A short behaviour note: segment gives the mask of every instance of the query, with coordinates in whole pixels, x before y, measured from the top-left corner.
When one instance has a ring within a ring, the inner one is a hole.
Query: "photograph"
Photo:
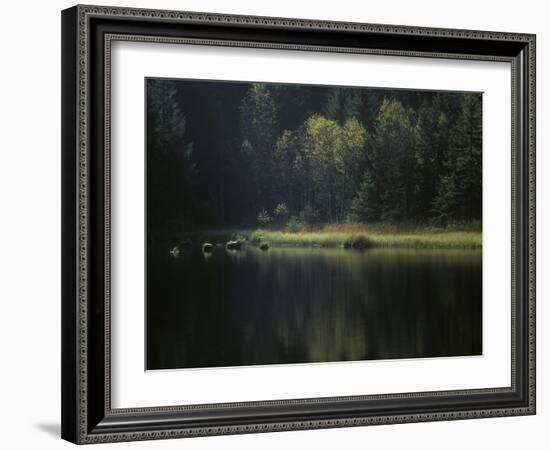
[[[203,437],[233,448],[331,448],[367,442],[375,446],[431,448],[443,442],[456,449],[482,445],[516,450],[539,442],[548,419],[536,406],[549,398],[537,391],[537,340],[544,339],[545,328],[537,327],[537,262],[544,256],[546,233],[535,233],[544,201],[537,207],[537,108],[547,100],[536,84],[547,25],[532,1],[495,17],[493,6],[466,0],[450,13],[434,1],[360,4],[279,1],[268,7],[257,2],[206,0],[129,5],[115,0],[115,6],[40,3],[40,21],[31,22],[41,39],[22,37],[25,47],[12,46],[23,69],[4,72],[22,83],[6,82],[10,117],[21,117],[21,126],[5,129],[14,135],[4,153],[32,171],[22,176],[9,163],[6,191],[18,207],[4,222],[24,233],[4,232],[22,271],[6,298],[21,314],[8,313],[8,361],[18,361],[15,377],[36,375],[36,357],[51,360],[38,384],[40,404],[33,406],[35,434],[23,419],[12,434],[42,448],[45,434],[79,445],[126,442],[154,449],[157,440]],[[38,101],[33,127],[21,94],[36,84],[36,61],[46,57],[61,70],[43,70],[46,101]],[[30,346],[24,351],[10,344],[26,327],[16,317],[31,317]],[[61,148],[58,157],[29,142],[31,136],[48,136]],[[33,273],[28,262],[58,251],[59,261]],[[57,231],[53,240],[46,229],[38,247],[33,242],[37,219]],[[47,283],[59,290],[60,308],[43,301]],[[49,183],[58,195],[52,209],[44,198]],[[24,402],[13,388],[7,396],[17,411]],[[14,194],[27,182],[30,198],[21,202]],[[16,300],[30,288],[36,306]],[[208,446],[204,439],[189,439],[189,445]],[[49,222],[39,208],[56,212]]]
[[[439,91],[378,87],[289,84],[255,81],[145,78],[146,245],[146,370],[319,363],[418,358],[467,357],[483,355],[482,299],[483,92]]]

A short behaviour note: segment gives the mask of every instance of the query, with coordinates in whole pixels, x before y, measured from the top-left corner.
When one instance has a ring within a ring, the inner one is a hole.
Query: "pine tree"
[[[417,169],[415,173],[416,177],[416,215],[420,218],[428,218],[434,215],[433,203],[437,195],[441,176],[447,156],[449,147],[449,119],[435,100],[432,104],[424,103],[420,109],[418,121],[415,128],[415,159]]]
[[[248,173],[247,178],[252,181],[248,189],[256,194],[248,211],[255,211],[263,207],[270,207],[276,201],[275,194],[277,190],[276,166],[272,157],[276,138],[274,134],[277,122],[277,106],[266,84],[253,83],[240,103],[240,122],[243,139],[241,149],[248,164]]]
[[[147,134],[148,144],[160,155],[166,156],[177,151],[184,138],[186,127],[186,119],[178,107],[176,99],[176,86],[174,81],[149,79],[147,83]]]
[[[148,201],[148,226],[155,228],[165,228],[173,225],[176,220],[181,225],[193,223],[193,211],[195,204],[192,186],[192,179],[195,169],[192,159],[193,146],[186,138],[186,119],[179,106],[176,97],[176,86],[173,81],[149,79],[147,83],[147,127]]]
[[[481,96],[477,94],[464,94],[461,113],[456,124],[451,132],[449,154],[445,166],[446,174],[441,177],[439,193],[434,204],[441,220],[447,222],[452,220],[481,219],[482,207],[482,113]]]
[[[365,186],[369,213],[368,221],[393,221],[409,219],[413,206],[414,182],[413,176],[415,167],[414,146],[413,111],[404,108],[402,104],[395,100],[385,99],[380,108],[373,132],[368,140],[367,151],[370,164],[369,171],[370,180]]]
[[[363,101],[361,89],[355,88],[334,87],[329,89],[325,97],[322,107],[322,115],[330,120],[334,120],[342,124],[347,120],[354,118],[359,119],[361,118],[361,110]]]
[[[358,187],[349,209],[347,220],[351,222],[367,222],[371,221],[375,218],[380,217],[381,212],[380,207],[381,202],[376,187],[374,179],[370,173],[367,172],[363,174],[362,180]]]

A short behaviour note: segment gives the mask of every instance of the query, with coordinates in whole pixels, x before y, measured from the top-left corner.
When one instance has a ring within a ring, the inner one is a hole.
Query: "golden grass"
[[[415,248],[433,248],[480,249],[482,245],[482,231],[449,231],[445,229],[429,228],[418,228],[405,231],[389,230],[387,226],[381,227],[369,227],[359,224],[347,224],[345,225],[329,225],[318,231],[310,231],[292,232],[265,230],[257,230],[249,234],[249,239],[253,242],[267,242],[272,246],[321,247],[355,247],[354,243],[366,243],[372,247]]]

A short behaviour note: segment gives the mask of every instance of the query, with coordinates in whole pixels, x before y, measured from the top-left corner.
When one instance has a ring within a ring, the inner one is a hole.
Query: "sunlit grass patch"
[[[445,248],[468,249],[480,249],[482,245],[482,234],[478,231],[453,231],[435,230],[425,231],[417,230],[413,232],[385,232],[381,230],[365,230],[359,226],[335,231],[329,231],[328,227],[318,231],[287,232],[283,231],[257,230],[250,233],[249,241],[255,244],[262,242],[267,242],[272,246],[315,247],[337,247],[361,249],[376,247],[415,248]]]

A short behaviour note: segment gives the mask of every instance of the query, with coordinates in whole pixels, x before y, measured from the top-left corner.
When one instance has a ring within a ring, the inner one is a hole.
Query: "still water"
[[[147,302],[147,369],[187,368],[406,358],[478,355],[482,352],[482,269],[481,251],[372,249],[364,251],[320,248],[271,248],[267,251],[249,247],[239,251],[230,251],[217,245],[212,255],[204,255],[199,249],[184,251],[176,259],[166,251],[148,253]]]

